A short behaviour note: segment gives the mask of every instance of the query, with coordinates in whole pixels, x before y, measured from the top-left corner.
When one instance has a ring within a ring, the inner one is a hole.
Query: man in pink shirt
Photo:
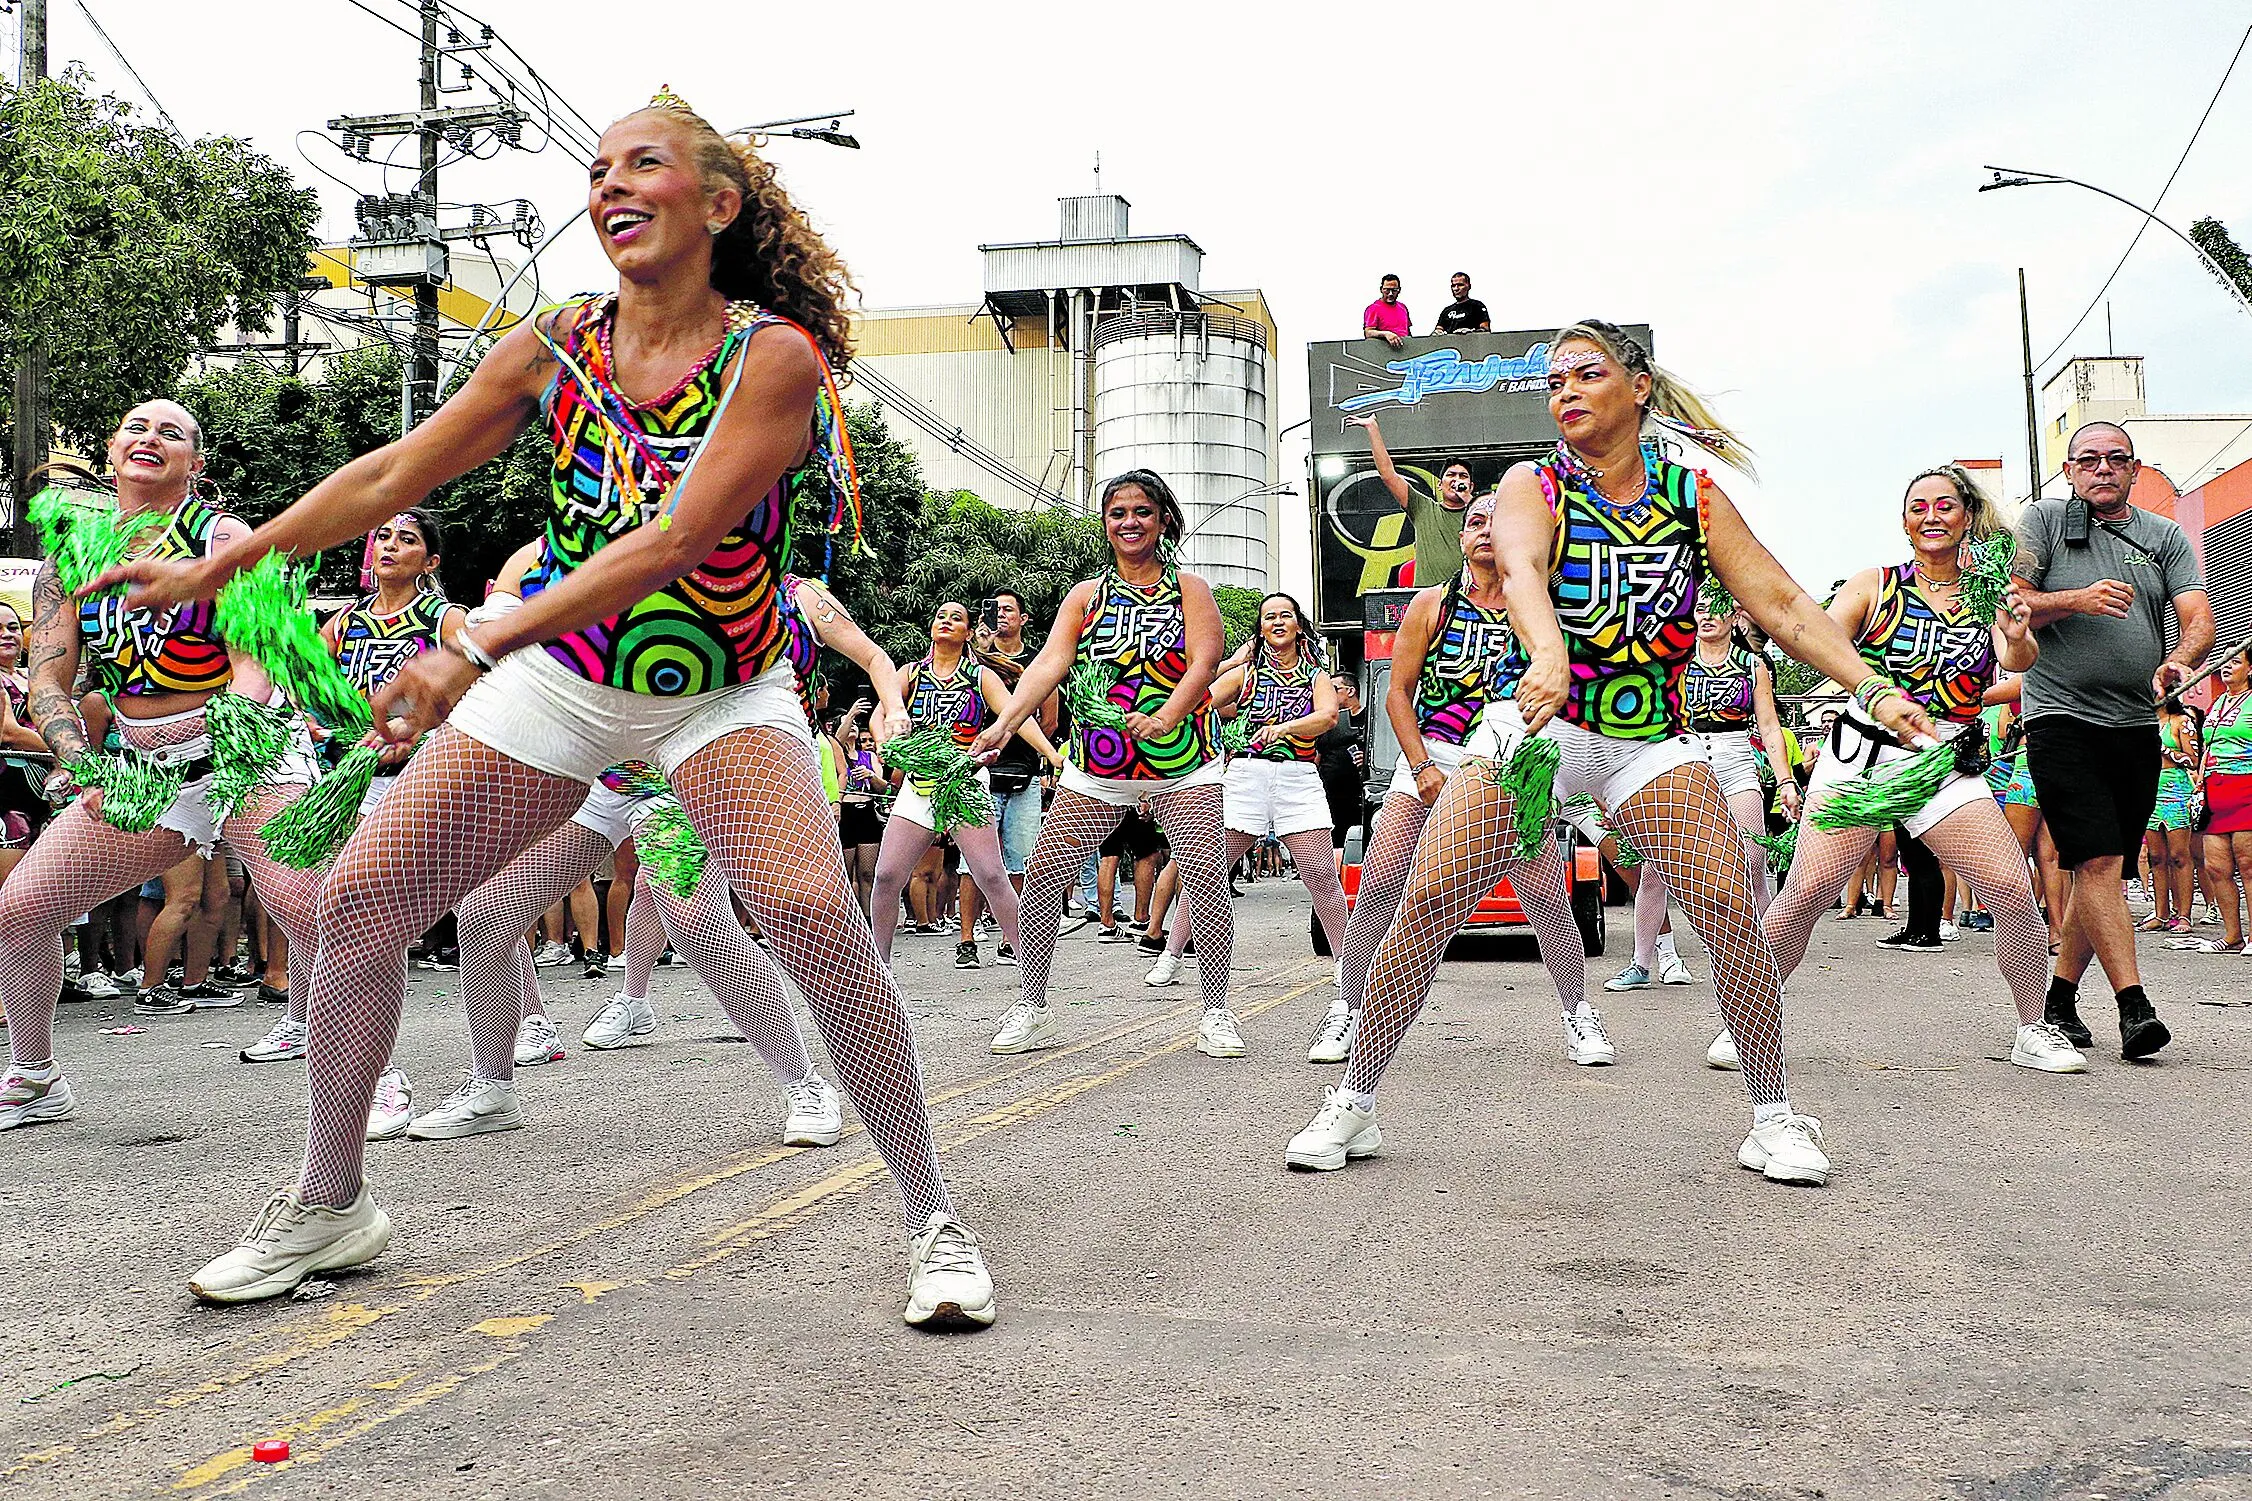
[[[1381,339],[1396,350],[1402,347],[1404,339],[1412,332],[1409,310],[1400,301],[1401,283],[1397,275],[1387,274],[1380,279],[1379,297],[1366,308],[1363,319],[1363,337]]]

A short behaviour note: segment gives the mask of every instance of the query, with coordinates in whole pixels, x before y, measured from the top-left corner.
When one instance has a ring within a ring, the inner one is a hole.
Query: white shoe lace
[[[1352,1023],[1351,1012],[1334,1013],[1327,1014],[1316,1035],[1317,1043],[1343,1043],[1349,1034]]]
[[[820,1081],[810,1079],[791,1086],[787,1092],[792,1115],[814,1115],[826,1113],[828,1104],[826,1088]]]
[[[1202,1027],[1210,1036],[1225,1043],[1240,1045],[1241,1041],[1237,1021],[1232,1012],[1224,1010],[1207,1011]]]
[[[2076,1048],[2056,1024],[2045,1022],[2030,1025],[2029,1029],[2034,1035],[2034,1039],[2045,1049],[2062,1052],[2077,1052]]]
[[[958,1222],[948,1218],[939,1225],[926,1248],[923,1260],[924,1270],[950,1273],[973,1273],[982,1267],[976,1237]]]
[[[465,1082],[449,1096],[443,1108],[455,1108],[464,1106],[471,1100],[488,1088],[494,1087],[494,1081],[483,1080],[470,1071],[465,1077]]]
[[[244,1234],[240,1243],[243,1248],[256,1248],[268,1242],[279,1240],[302,1214],[303,1208],[289,1189],[276,1190]]]
[[[285,1019],[274,1024],[262,1041],[265,1046],[278,1049],[291,1043],[295,1036],[295,1025]]]
[[[1599,1013],[1592,1008],[1566,1016],[1565,1021],[1567,1027],[1573,1034],[1575,1041],[1592,1041],[1609,1042]]]
[[[1811,1146],[1819,1148],[1822,1140],[1821,1124],[1818,1118],[1793,1114],[1783,1124],[1784,1135],[1796,1137]]]

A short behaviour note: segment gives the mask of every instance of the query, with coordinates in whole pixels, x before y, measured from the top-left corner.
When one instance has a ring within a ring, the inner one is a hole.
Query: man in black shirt
[[[1450,280],[1450,288],[1454,301],[1439,314],[1434,331],[1436,335],[1448,335],[1471,331],[1490,332],[1490,316],[1485,303],[1470,296],[1471,280],[1467,273],[1457,271]]]
[[[1316,739],[1317,769],[1332,814],[1334,847],[1342,851],[1350,832],[1365,820],[1366,759],[1361,737],[1362,704],[1356,683],[1349,673],[1333,673],[1331,679],[1339,707],[1335,726]]]

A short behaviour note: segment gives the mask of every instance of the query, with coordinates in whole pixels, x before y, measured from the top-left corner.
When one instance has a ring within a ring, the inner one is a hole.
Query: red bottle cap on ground
[[[254,1443],[252,1450],[252,1458],[258,1462],[273,1463],[287,1460],[290,1456],[290,1446],[287,1440],[270,1440]]]

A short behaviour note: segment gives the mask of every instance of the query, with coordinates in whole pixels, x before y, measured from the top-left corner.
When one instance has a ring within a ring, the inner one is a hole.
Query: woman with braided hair
[[[1754,1119],[1736,1161],[1774,1181],[1822,1185],[1830,1172],[1817,1121],[1791,1110],[1785,1083],[1779,977],[1760,929],[1745,846],[1700,743],[1688,730],[1680,683],[1695,641],[1695,603],[1710,573],[1785,650],[1832,676],[1852,676],[1860,665],[1851,640],[1761,546],[1718,484],[1662,456],[1656,441],[1669,430],[1745,469],[1742,445],[1626,332],[1591,319],[1560,330],[1550,347],[1549,405],[1561,438],[1549,460],[1515,466],[1503,479],[1495,520],[1496,549],[1519,662],[1513,697],[1490,703],[1425,827],[1400,911],[1372,961],[1362,1023],[1341,1084],[1285,1151],[1289,1166],[1328,1170],[1381,1148],[1373,1092],[1427,994],[1428,950],[1444,946],[1521,845],[1513,797],[1500,778],[1527,737],[1543,736],[1557,747],[1556,797],[1591,793],[1619,833],[1665,876],[1713,959],[1720,1006],[1742,1048]],[[1912,701],[1873,675],[1863,686],[1881,722],[1905,737],[1931,734],[1931,722]]]
[[[1207,696],[1224,650],[1223,626],[1209,584],[1171,561],[1187,523],[1180,503],[1161,476],[1133,469],[1104,483],[1099,510],[1113,562],[1099,577],[1073,585],[1045,642],[993,724],[977,737],[971,754],[987,760],[1074,674],[1096,674],[1111,681],[1102,707],[1076,704],[1072,750],[1027,870],[1021,926],[1021,999],[1003,1018],[991,1048],[1002,1055],[1054,1046],[1058,1043],[1046,986],[1066,895],[1091,852],[1136,808],[1145,808],[1166,834],[1186,894],[1187,924],[1198,947],[1203,1010],[1197,1046],[1207,1057],[1240,1058],[1246,1049],[1227,998],[1232,941],[1223,817],[1222,766]]]
[[[1902,522],[1913,551],[1908,562],[1861,571],[1848,580],[1829,606],[1830,617],[1853,639],[1867,672],[1902,689],[1935,719],[1984,743],[1983,701],[1999,670],[2022,672],[2037,656],[2026,609],[2012,588],[1991,624],[1968,615],[1961,600],[1964,545],[1985,541],[2001,528],[1992,506],[1963,469],[1948,464],[1916,475],[1905,491]],[[2043,1014],[2049,969],[2048,930],[2036,906],[2023,852],[1981,769],[1948,778],[1921,809],[1898,822],[1978,892],[1995,918],[1995,958],[2015,998],[2020,1021],[2010,1058],[2014,1065],[2051,1073],[2082,1073],[2087,1060]],[[1841,782],[1912,755],[1893,730],[1874,721],[1865,693],[1838,718],[1806,793],[1806,812],[1785,886],[1769,909],[1763,926],[1785,980],[1803,958],[1811,929],[1836,900],[1878,836],[1878,828],[1825,831],[1817,820]]]
[[[1487,704],[1509,692],[1514,648],[1495,560],[1491,524],[1497,497],[1489,491],[1466,508],[1461,539],[1465,566],[1453,581],[1419,591],[1396,631],[1386,710],[1400,745],[1391,787],[1362,862],[1359,887],[1339,952],[1339,995],[1308,1052],[1309,1063],[1345,1062],[1358,1032],[1371,959],[1394,920],[1431,807],[1463,763],[1463,747]],[[1533,860],[1510,867],[1511,884],[1532,925],[1560,997],[1567,1059],[1580,1066],[1608,1066],[1617,1056],[1599,1014],[1585,999],[1585,945],[1565,889],[1562,852],[1556,839],[1543,837]],[[1434,973],[1445,949],[1431,946],[1419,956]]]
[[[1341,953],[1347,909],[1329,831],[1333,820],[1317,767],[1317,739],[1337,721],[1337,700],[1317,642],[1300,604],[1288,593],[1270,593],[1261,601],[1258,626],[1244,664],[1221,672],[1209,695],[1217,713],[1234,721],[1243,748],[1229,760],[1224,782],[1225,867],[1231,870],[1248,850],[1271,834],[1288,851],[1332,952]],[[1145,981],[1154,987],[1174,985],[1192,925],[1176,922]]]
[[[309,1146],[301,1182],[274,1195],[237,1247],[195,1274],[190,1289],[216,1302],[284,1294],[310,1275],[379,1256],[391,1226],[363,1183],[362,1118],[399,1022],[408,941],[572,815],[604,769],[640,758],[664,774],[716,865],[741,894],[814,1013],[846,1093],[901,1188],[912,1234],[907,1322],[986,1324],[994,1318],[993,1287],[974,1238],[955,1216],[936,1158],[908,1021],[854,904],[787,652],[792,499],[808,486],[825,487],[837,508],[857,504],[832,371],[850,358],[845,272],[749,146],[731,143],[669,91],[606,130],[590,171],[588,212],[619,289],[530,318],[502,338],[453,398],[403,438],[347,465],[250,537],[195,563],[127,565],[103,580],[134,583],[136,605],[201,599],[270,550],[297,556],[350,538],[501,452],[528,423],[541,421],[554,447],[551,513],[522,607],[411,663],[381,691],[375,720],[384,739],[405,742],[441,724],[338,856],[320,897],[323,948],[312,977]]]

